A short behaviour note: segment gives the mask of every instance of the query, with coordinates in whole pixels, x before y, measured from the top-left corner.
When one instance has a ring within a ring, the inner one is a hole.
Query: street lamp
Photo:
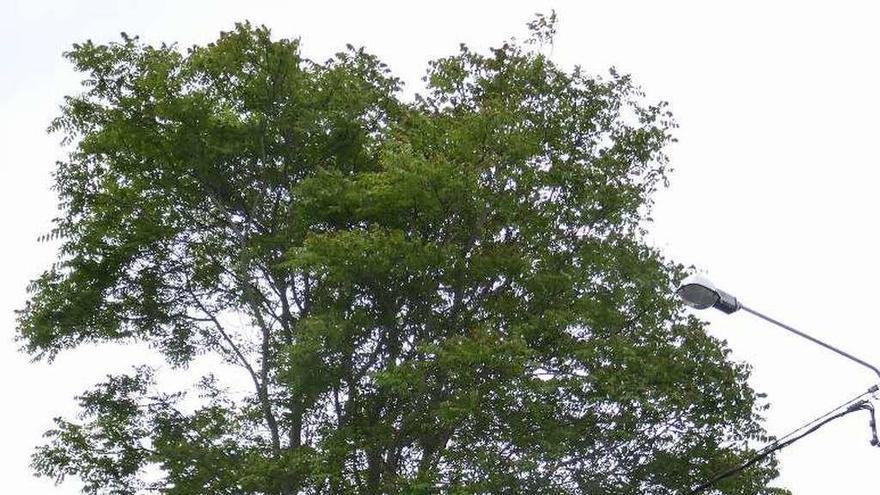
[[[691,275],[683,280],[676,291],[677,295],[682,299],[684,303],[696,309],[704,309],[713,307],[725,313],[730,314],[741,309],[801,337],[811,341],[863,366],[872,370],[880,378],[880,369],[846,352],[745,306],[733,296],[716,288],[708,279],[699,275]]]

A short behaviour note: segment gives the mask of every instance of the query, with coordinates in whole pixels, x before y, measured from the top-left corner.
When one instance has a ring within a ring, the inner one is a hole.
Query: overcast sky
[[[13,342],[14,310],[23,304],[25,285],[53,260],[53,247],[35,242],[48,229],[56,208],[49,173],[63,154],[56,137],[44,133],[63,96],[77,90],[78,77],[60,55],[75,41],[113,41],[121,30],[151,42],[206,43],[241,19],[268,25],[277,37],[301,37],[305,54],[321,60],[349,43],[366,46],[415,90],[428,60],[455,52],[460,41],[481,49],[524,32],[524,23],[537,11],[557,10],[560,24],[552,58],[567,68],[577,64],[598,74],[613,66],[632,75],[652,99],[666,99],[681,125],[672,149],[671,187],[658,194],[650,240],[676,261],[695,266],[746,303],[879,364],[880,342],[875,313],[880,262],[877,238],[878,132],[880,128],[880,75],[877,64],[880,12],[873,2],[734,2],[580,1],[306,2],[284,1],[78,1],[0,0],[0,209],[3,227],[0,248],[0,453],[4,492],[54,495],[79,493],[75,481],[56,488],[50,481],[31,478],[27,458],[54,416],[73,412],[72,397],[111,371],[126,369],[137,357],[121,348],[84,349],[61,356],[54,364],[30,363]],[[768,394],[772,405],[765,424],[771,433],[782,434],[867,388],[877,380],[869,371],[745,314],[707,315],[714,335],[728,340],[736,358],[754,365],[753,387]],[[852,414],[782,452],[780,484],[800,495],[875,493],[880,449],[870,447],[867,418]]]

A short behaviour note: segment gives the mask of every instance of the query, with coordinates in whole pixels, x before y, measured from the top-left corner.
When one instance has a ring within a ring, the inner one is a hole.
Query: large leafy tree
[[[628,77],[613,72],[602,79],[558,68],[535,47],[552,35],[553,19],[538,18],[526,43],[509,42],[482,55],[467,48],[428,65],[425,92],[408,101],[401,98],[401,84],[376,57],[351,47],[322,64],[303,58],[297,40],[274,40],[267,29],[240,24],[213,43],[182,52],[174,46],[150,46],[124,34],[120,42],[76,44],[67,56],[85,76],[83,93],[67,98],[52,127],[72,150],[54,174],[62,212],[50,236],[61,239],[60,260],[33,283],[30,300],[19,314],[18,336],[27,352],[43,360],[85,343],[146,342],[180,370],[204,355],[216,355],[241,371],[251,391],[236,394],[210,375],[196,381],[195,397],[164,389],[149,367],[113,376],[80,396],[81,416],[59,420],[33,459],[37,473],[59,479],[76,475],[93,494],[324,494],[437,493],[648,494],[679,493],[750,455],[749,442],[763,435],[745,366],[731,362],[723,344],[703,333],[703,324],[684,315],[668,289],[684,271],[647,245],[642,237],[653,191],[666,180],[664,149],[674,125],[664,104],[649,105]],[[718,494],[775,493],[765,485],[776,474],[772,459],[718,485]]]

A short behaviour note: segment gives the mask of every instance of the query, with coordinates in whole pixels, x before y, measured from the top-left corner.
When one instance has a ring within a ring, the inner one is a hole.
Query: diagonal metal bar
[[[823,347],[865,367],[871,369],[880,378],[880,369],[873,365],[842,350],[807,334],[768,316],[741,304],[739,308],[760,318]]]

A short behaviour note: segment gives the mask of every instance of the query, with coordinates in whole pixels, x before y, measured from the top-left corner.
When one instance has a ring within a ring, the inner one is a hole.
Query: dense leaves
[[[674,124],[664,105],[648,105],[628,77],[612,72],[604,79],[562,70],[536,49],[552,38],[555,18],[537,18],[529,49],[510,41],[484,55],[467,49],[429,64],[424,92],[408,103],[399,97],[400,83],[377,58],[352,47],[321,64],[301,57],[298,41],[272,39],[267,29],[241,24],[209,45],[181,52],[174,46],[152,47],[126,35],[117,43],[76,45],[67,55],[85,78],[83,94],[68,97],[52,127],[73,149],[54,174],[62,212],[51,235],[63,242],[58,262],[33,283],[31,299],[19,315],[19,337],[26,352],[43,359],[84,343],[146,342],[181,368],[204,354],[220,355],[248,378],[252,392],[237,396],[210,375],[197,384],[198,397],[162,392],[150,369],[138,368],[132,375],[114,376],[79,398],[83,413],[77,421],[59,419],[33,462],[39,475],[82,478],[86,493],[254,494],[442,493],[677,494],[748,456],[749,442],[763,435],[745,366],[730,362],[723,344],[705,335],[701,323],[684,315],[668,289],[685,272],[645,244],[642,235],[654,190],[665,182],[665,148]],[[776,493],[765,485],[776,473],[772,460],[718,486],[718,494]]]

